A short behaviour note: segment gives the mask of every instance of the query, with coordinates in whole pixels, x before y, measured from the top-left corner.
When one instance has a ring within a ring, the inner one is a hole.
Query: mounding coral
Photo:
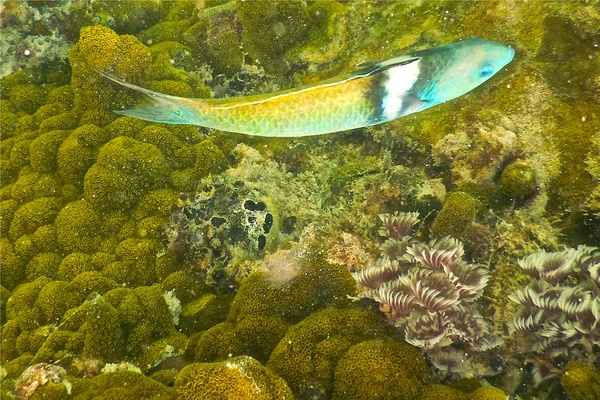
[[[549,253],[543,250],[531,254],[519,260],[519,265],[532,280],[527,285],[510,296],[511,300],[520,305],[509,327],[512,332],[526,337],[531,343],[533,370],[533,378],[536,384],[560,374],[562,365],[571,360],[585,360],[596,361],[600,345],[600,252],[597,247],[582,246]]]
[[[385,214],[379,215],[384,225],[379,234],[387,238],[380,248],[382,256],[368,267],[352,274],[363,289],[358,298],[369,298],[377,301],[391,324],[397,327],[406,341],[415,346],[425,348],[435,366],[441,370],[461,374],[468,373],[468,367],[459,361],[458,352],[443,348],[453,343],[463,343],[468,350],[483,351],[499,346],[500,340],[492,331],[491,327],[479,312],[475,301],[480,297],[489,278],[489,272],[482,266],[468,264],[461,259],[464,253],[462,242],[447,236],[424,243],[415,239],[412,234],[413,227],[418,223],[418,213],[400,213],[395,215]]]
[[[285,381],[250,356],[238,356],[225,361],[213,363],[194,363],[183,368],[179,373],[175,382],[174,387],[180,400],[197,400],[230,398],[260,400],[282,400],[294,398],[290,389]]]

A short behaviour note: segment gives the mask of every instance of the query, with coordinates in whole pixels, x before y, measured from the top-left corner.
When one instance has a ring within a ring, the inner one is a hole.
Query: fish
[[[145,95],[145,100],[134,108],[114,111],[119,114],[153,122],[172,124],[189,124],[230,132],[267,137],[301,137],[350,130],[385,123],[410,114],[416,113],[466,94],[485,82],[513,60],[515,53],[512,47],[476,38],[472,38],[445,45],[422,50],[360,67],[355,72],[314,84],[272,93],[218,99],[186,98],[159,93],[130,83],[102,71],[97,71],[108,79]]]

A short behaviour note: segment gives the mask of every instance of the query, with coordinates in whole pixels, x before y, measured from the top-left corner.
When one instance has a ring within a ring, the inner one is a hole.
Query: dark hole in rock
[[[282,222],[281,229],[282,233],[286,234],[290,234],[295,230],[296,226],[297,218],[294,216],[289,216],[284,218]]]
[[[226,276],[226,275],[225,271],[221,270],[213,270],[211,274],[211,278],[216,282],[222,281]]]
[[[211,218],[211,222],[213,225],[214,226],[218,228],[226,222],[226,219],[221,217],[215,216]]]
[[[263,250],[266,245],[266,237],[264,235],[260,235],[258,238],[258,248],[259,250]]]
[[[234,182],[233,186],[237,188],[243,187],[244,186],[244,182],[242,181],[238,181]]]
[[[257,218],[254,216],[249,216],[247,219],[247,220],[249,224],[253,224],[256,223]]]
[[[271,213],[267,213],[265,217],[265,221],[263,225],[263,229],[266,235],[267,234],[268,234],[272,226],[273,222],[273,217]]]
[[[256,210],[259,211],[264,211],[266,208],[266,204],[264,202],[260,201],[256,203]]]
[[[243,205],[246,210],[252,211],[256,211],[256,204],[254,201],[250,200],[246,200]]]

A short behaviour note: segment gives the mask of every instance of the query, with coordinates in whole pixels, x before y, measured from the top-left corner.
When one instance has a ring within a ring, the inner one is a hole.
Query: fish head
[[[432,106],[458,97],[474,89],[492,77],[512,60],[515,54],[514,49],[505,45],[474,38],[463,41],[414,53],[421,58],[419,64],[419,77],[413,88],[413,94],[422,104],[419,111]]]

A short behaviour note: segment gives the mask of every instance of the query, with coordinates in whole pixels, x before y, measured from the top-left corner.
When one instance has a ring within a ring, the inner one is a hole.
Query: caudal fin
[[[140,87],[99,70],[97,72],[108,79],[121,85],[145,94],[145,98],[136,108],[124,110],[113,110],[118,114],[133,117],[148,121],[172,124],[191,124],[198,125],[199,118],[199,113],[191,105],[192,99],[183,98],[164,94]]]

